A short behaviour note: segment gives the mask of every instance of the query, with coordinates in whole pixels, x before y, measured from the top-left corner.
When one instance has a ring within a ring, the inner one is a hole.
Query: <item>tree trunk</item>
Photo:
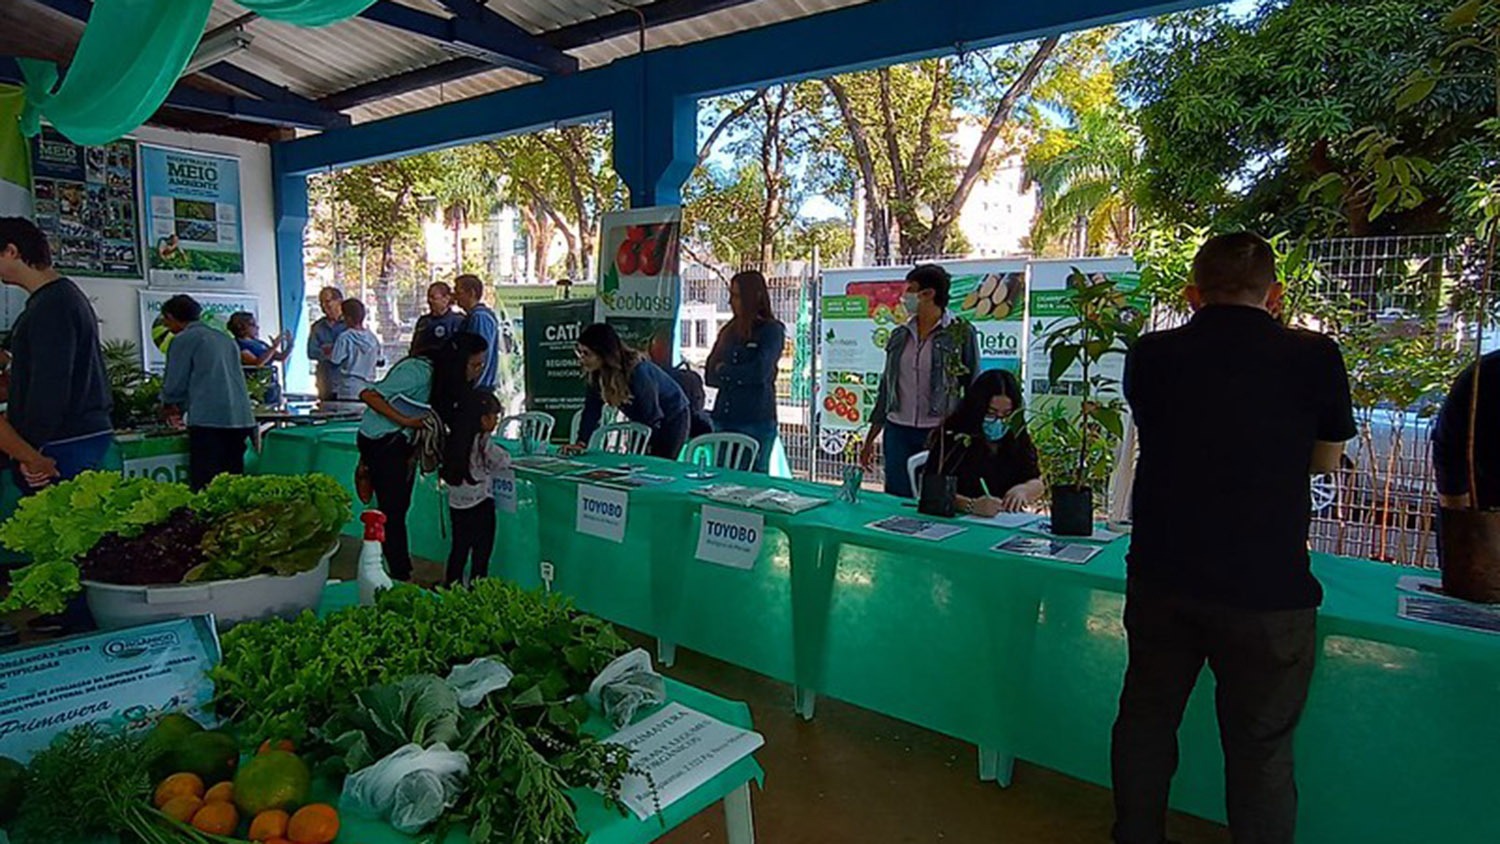
[[[824,79],[825,86],[833,97],[850,136],[863,182],[868,216],[871,221],[870,232],[874,260],[878,266],[888,263],[892,253],[892,241],[886,201],[879,184],[873,154],[864,128],[854,113],[845,88],[836,78]]]
[[[375,288],[378,333],[383,340],[394,340],[399,333],[394,301],[395,283],[395,236],[386,236],[381,244],[379,274]]]

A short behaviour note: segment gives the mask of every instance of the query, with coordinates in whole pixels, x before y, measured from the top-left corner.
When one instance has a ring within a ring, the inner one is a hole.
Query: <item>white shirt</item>
[[[448,486],[449,506],[454,509],[470,509],[494,498],[492,484],[495,475],[511,467],[510,455],[487,436],[477,439],[470,460],[469,475],[475,482]]]

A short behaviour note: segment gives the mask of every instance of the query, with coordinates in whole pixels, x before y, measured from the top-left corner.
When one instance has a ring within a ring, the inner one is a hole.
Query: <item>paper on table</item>
[[[1000,528],[1014,530],[1028,527],[1043,519],[1041,515],[1030,513],[999,513],[991,517],[968,515],[961,517],[962,521]]]
[[[656,714],[605,739],[607,743],[624,745],[631,750],[631,771],[621,781],[620,800],[642,820],[649,819],[659,805],[664,810],[765,744],[760,734],[737,728],[674,702],[667,705]]]
[[[1438,595],[1444,595],[1441,578],[1407,575],[1402,577],[1398,580],[1397,587],[1398,591],[1417,594]]]
[[[1398,616],[1404,619],[1425,622],[1443,626],[1500,635],[1500,609],[1438,596],[1412,594],[1403,594],[1399,597]]]
[[[1071,541],[1109,543],[1125,535],[1095,525],[1093,535],[1085,537],[1061,536],[1053,533],[1050,520],[1045,520],[1023,528],[1027,532],[1062,540]]]
[[[903,516],[892,516],[867,524],[867,528],[883,532],[931,541],[939,541],[964,532],[966,529],[949,524]]]
[[[994,546],[991,550],[1073,564],[1085,564],[1100,552],[1100,546],[1064,542],[1042,537],[1016,536]]]

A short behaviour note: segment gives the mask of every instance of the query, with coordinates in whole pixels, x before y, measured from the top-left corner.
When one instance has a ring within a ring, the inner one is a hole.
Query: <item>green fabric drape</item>
[[[25,78],[27,105],[22,118],[22,130],[28,137],[37,134],[43,117],[74,143],[96,145],[116,140],[137,128],[163,104],[194,53],[206,27],[213,0],[96,0],[77,50],[60,85],[58,67],[49,61],[18,60]],[[241,0],[239,4],[269,20],[310,27],[324,26],[356,15],[373,4],[374,0]]]
[[[358,15],[373,4],[376,0],[238,0],[239,5],[268,19],[305,27],[322,27]]]

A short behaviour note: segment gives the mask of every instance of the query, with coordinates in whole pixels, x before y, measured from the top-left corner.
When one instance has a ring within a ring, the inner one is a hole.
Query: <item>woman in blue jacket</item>
[[[778,432],[775,381],[785,342],[785,326],[774,316],[765,278],[758,270],[737,273],[730,281],[730,301],[733,317],[721,331],[707,362],[705,376],[707,385],[718,389],[712,416],[717,430],[748,435],[760,444],[755,471],[768,472],[772,451]]]
[[[574,453],[582,451],[600,423],[604,403],[617,408],[626,419],[646,425],[651,431],[649,453],[654,456],[676,460],[686,442],[690,425],[690,410],[687,398],[673,377],[657,365],[623,343],[613,328],[605,323],[595,323],[580,334],[576,350],[587,384],[587,392],[577,442],[565,450]]]

